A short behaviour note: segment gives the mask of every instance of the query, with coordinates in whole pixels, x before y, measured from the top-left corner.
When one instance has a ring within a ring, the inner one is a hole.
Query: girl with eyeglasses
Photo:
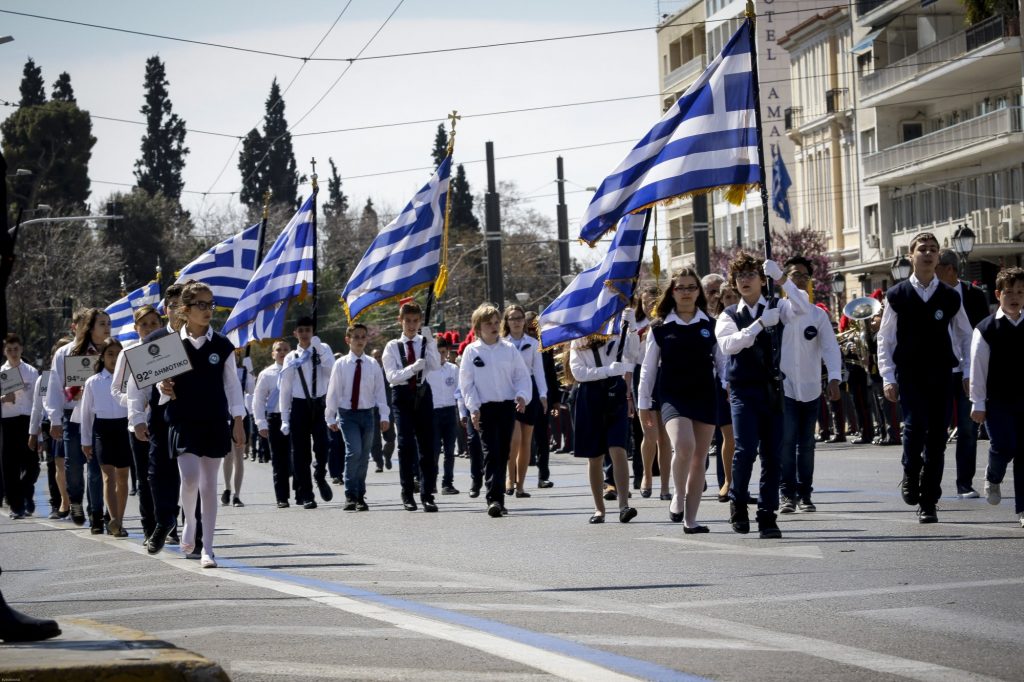
[[[524,308],[515,304],[506,307],[501,323],[501,336],[519,351],[529,372],[532,385],[532,396],[524,412],[517,412],[512,439],[512,446],[508,462],[508,482],[504,493],[511,496],[514,492],[516,498],[530,498],[531,494],[524,490],[525,479],[530,459],[534,428],[547,413],[547,384],[544,378],[543,358],[539,350],[539,341],[526,333],[526,320]]]
[[[674,271],[668,287],[658,301],[647,339],[639,389],[639,405],[642,419],[649,427],[654,425],[653,394],[656,383],[660,394],[660,414],[673,448],[671,468],[675,491],[669,511],[670,520],[675,523],[683,522],[685,534],[707,533],[709,528],[697,523],[697,514],[705,482],[705,455],[711,443],[717,420],[716,385],[723,359],[719,351],[713,321],[706,312],[706,300],[697,272],[690,267]]]
[[[244,398],[238,377],[233,344],[223,335],[214,331],[210,324],[215,307],[212,290],[202,282],[190,281],[184,287],[176,313],[182,325],[179,333],[192,367],[191,371],[160,383],[161,404],[165,403],[171,453],[177,460],[181,481],[180,497],[185,523],[180,546],[185,554],[192,554],[196,541],[196,502],[199,497],[202,516],[202,551],[199,564],[204,568],[215,568],[214,537],[218,507],[217,487],[219,470],[223,459],[231,449],[244,443],[243,418],[245,414]]]

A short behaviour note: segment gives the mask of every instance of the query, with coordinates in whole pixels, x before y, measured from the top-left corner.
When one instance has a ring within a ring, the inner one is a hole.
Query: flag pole
[[[315,156],[310,161],[312,169],[311,177],[312,191],[311,221],[313,256],[313,270],[311,287],[312,293],[312,301],[311,316],[313,320],[314,330],[317,330],[318,314],[317,297],[318,291],[317,286],[318,254],[317,241],[317,217],[316,200],[318,193],[318,187]]]
[[[442,237],[441,250],[439,256],[439,271],[434,286],[429,289],[424,319],[424,325],[429,326],[433,302],[444,294],[447,285],[448,275],[448,269],[447,265],[449,226],[452,201],[452,193],[451,170],[449,170],[449,186],[447,192]],[[446,152],[449,158],[453,157],[454,151],[457,121],[462,119],[454,109],[448,116],[450,123],[450,130]]]
[[[654,207],[650,207],[646,211],[639,250],[640,256],[637,260],[637,267],[633,279],[633,293],[635,295],[643,260],[643,252],[645,247],[648,232]],[[620,332],[618,349],[617,354],[617,361],[621,362],[623,357],[625,342],[628,330],[628,323],[622,322]],[[633,302],[627,301],[627,307]]]
[[[266,229],[268,221],[270,200],[272,196],[272,190],[268,188],[264,194],[264,205],[262,211],[261,221],[257,235],[257,246],[254,273],[257,271],[262,263],[265,243]],[[247,358],[251,357],[251,343],[246,343],[244,357]],[[242,386],[244,392],[246,386]]]

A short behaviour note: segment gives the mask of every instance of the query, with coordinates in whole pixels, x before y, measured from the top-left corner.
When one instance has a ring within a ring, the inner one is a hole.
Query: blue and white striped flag
[[[145,305],[155,306],[161,301],[160,283],[153,281],[131,292],[108,306],[105,311],[111,318],[111,336],[121,342],[140,340],[134,328],[134,311]]]
[[[365,253],[353,272],[342,294],[342,302],[350,323],[369,308],[391,299],[400,298],[425,285],[435,281],[439,273],[440,249],[444,224],[452,159],[450,155],[443,160],[430,180],[413,198],[401,213],[378,234]]]
[[[245,288],[221,331],[239,348],[258,340],[282,337],[288,301],[304,294],[313,295],[313,279],[315,264],[313,256],[315,232],[313,228],[315,192],[306,201],[277,239]]]
[[[726,190],[726,199],[738,204],[747,191],[762,181],[763,175],[758,161],[756,115],[754,104],[754,75],[752,71],[753,28],[746,20],[704,72],[669,109],[662,118],[635,146],[615,170],[601,184],[581,220],[580,239],[592,246],[625,215],[666,200],[720,188]]]
[[[230,310],[234,307],[251,279],[256,268],[259,229],[260,225],[256,224],[229,238],[215,245],[179,271],[176,281],[182,283],[191,279],[201,281],[210,287],[219,308]]]
[[[643,251],[645,225],[649,211],[625,216],[614,235],[607,254],[601,263],[579,274],[572,282],[540,315],[541,347],[548,348],[592,335],[611,335],[618,332],[620,315],[632,297]]]

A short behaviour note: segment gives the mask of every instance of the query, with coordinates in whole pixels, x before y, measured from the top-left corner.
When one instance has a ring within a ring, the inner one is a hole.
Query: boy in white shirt
[[[4,492],[11,510],[10,515],[11,519],[21,519],[34,513],[34,487],[40,471],[39,460],[35,452],[27,447],[34,392],[38,374],[37,369],[21,361],[23,344],[19,335],[11,333],[5,337],[3,350],[7,359],[0,371],[12,379],[20,375],[20,387],[2,397],[2,450],[0,456],[2,463]]]
[[[448,361],[451,346],[449,341],[443,336],[438,336],[437,343],[441,364],[439,369],[427,375],[427,380],[430,385],[434,409],[434,446],[433,450],[435,466],[439,465],[442,448],[444,453],[441,495],[452,495],[460,493],[453,485],[455,448],[458,425],[458,412],[456,395],[459,379],[459,367]]]

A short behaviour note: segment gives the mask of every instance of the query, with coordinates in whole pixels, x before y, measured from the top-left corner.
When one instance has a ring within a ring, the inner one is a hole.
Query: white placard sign
[[[99,355],[89,355],[75,356],[69,355],[64,357],[65,387],[80,387],[84,385],[88,378],[95,374],[95,370],[96,364],[99,359]]]
[[[24,388],[25,388],[25,383],[22,377],[20,369],[16,368],[12,368],[0,371],[0,395],[6,396]]]
[[[124,351],[129,371],[135,379],[139,388],[145,388],[164,380],[191,371],[192,367],[181,339],[177,334],[170,334],[152,342],[138,345]]]

